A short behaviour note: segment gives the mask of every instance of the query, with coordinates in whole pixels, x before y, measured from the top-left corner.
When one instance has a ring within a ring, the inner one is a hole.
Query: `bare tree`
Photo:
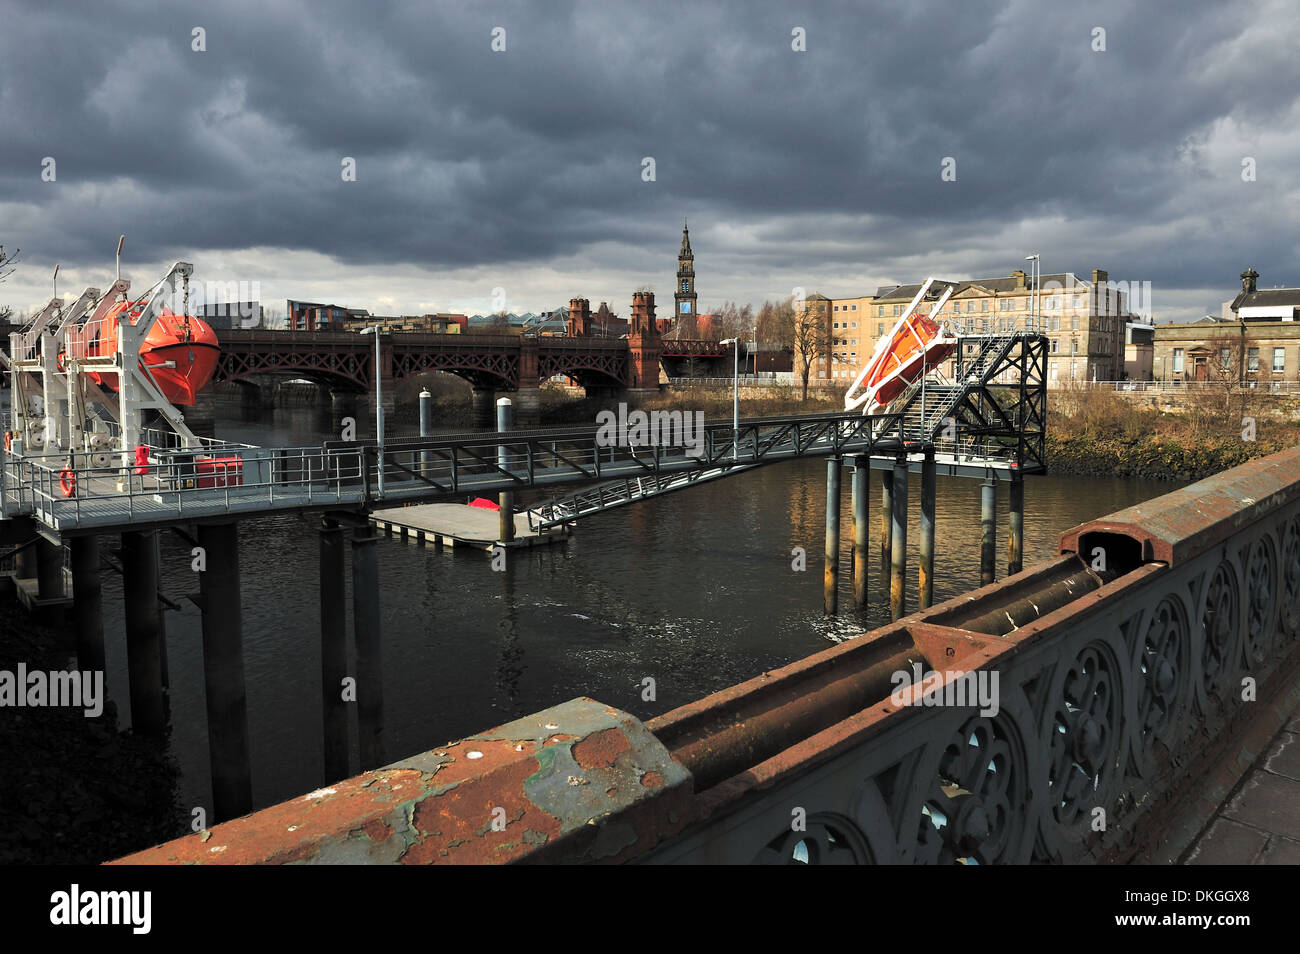
[[[826,308],[823,302],[804,302],[803,307],[795,314],[794,327],[794,352],[802,382],[802,400],[807,401],[810,374],[814,364],[827,358],[831,353],[833,339],[828,329],[825,313],[817,307]],[[787,304],[793,309],[793,301],[787,298]]]
[[[755,320],[755,338],[760,342],[779,345],[793,350],[795,343],[795,313],[792,300],[788,299],[782,302],[773,302],[765,301],[757,313]]]
[[[14,270],[13,265],[17,262],[21,249],[16,250],[12,253],[6,253],[4,247],[0,245],[0,282],[4,281]],[[9,305],[0,306],[0,321],[8,322],[12,315],[12,309]]]

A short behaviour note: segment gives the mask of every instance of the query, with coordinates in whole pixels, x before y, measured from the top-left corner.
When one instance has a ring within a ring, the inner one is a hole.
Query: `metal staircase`
[[[903,433],[906,441],[934,442],[945,427],[954,410],[972,389],[988,383],[994,369],[999,368],[1018,339],[1014,333],[979,336],[977,350],[967,363],[959,354],[959,373],[957,382],[950,382],[938,371],[932,372],[930,376],[909,386],[888,408],[889,412],[903,414]],[[959,352],[968,339],[964,338],[959,346]]]

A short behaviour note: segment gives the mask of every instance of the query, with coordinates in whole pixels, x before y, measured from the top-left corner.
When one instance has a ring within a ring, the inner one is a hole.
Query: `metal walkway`
[[[209,442],[200,450],[155,446],[148,465],[67,468],[65,456],[0,456],[0,498],[4,517],[32,516],[51,531],[67,535],[302,510],[359,509],[443,500],[447,497],[615,480],[624,485],[675,478],[687,484],[763,464],[800,457],[853,453],[895,454],[903,448],[900,414],[869,418],[858,415],[834,414],[749,419],[734,430],[731,422],[707,422],[684,433],[690,440],[635,447],[593,427],[468,434],[385,442],[382,467],[376,442],[329,442],[317,447],[267,448]],[[672,424],[670,412],[657,412],[667,416],[658,423]]]
[[[933,452],[942,472],[957,476],[983,477],[998,471],[1042,472],[1044,465],[1046,339],[1034,334],[1014,333],[962,337],[958,343],[957,384],[936,375],[913,385],[892,402],[884,414],[855,418],[864,424],[867,440],[824,454],[843,453],[879,458],[878,468],[892,467],[899,454]],[[689,472],[638,476],[585,489],[528,509],[530,527],[542,530],[584,517],[749,470],[778,458],[754,451],[754,437],[743,431],[738,460]]]

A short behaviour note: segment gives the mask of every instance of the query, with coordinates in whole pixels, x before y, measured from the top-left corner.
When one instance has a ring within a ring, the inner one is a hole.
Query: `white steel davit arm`
[[[878,342],[871,358],[857,375],[845,394],[844,403],[846,411],[855,410],[870,401],[875,391],[869,390],[863,393],[856,393],[870,373],[875,371],[895,340],[899,331],[904,327],[916,338],[921,347],[925,348],[925,342],[917,333],[912,323],[912,318],[915,310],[936,279],[932,277],[927,279],[894,326]],[[929,312],[928,317],[935,320],[957,286],[949,284]],[[869,404],[864,413],[869,413],[873,409]]]

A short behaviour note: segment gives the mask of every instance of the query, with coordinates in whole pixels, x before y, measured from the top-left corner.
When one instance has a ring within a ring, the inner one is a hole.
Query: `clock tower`
[[[697,295],[695,287],[695,274],[693,262],[693,253],[690,245],[688,228],[684,219],[684,225],[676,280],[675,297],[674,324],[682,326],[691,334],[695,334],[697,311]]]

